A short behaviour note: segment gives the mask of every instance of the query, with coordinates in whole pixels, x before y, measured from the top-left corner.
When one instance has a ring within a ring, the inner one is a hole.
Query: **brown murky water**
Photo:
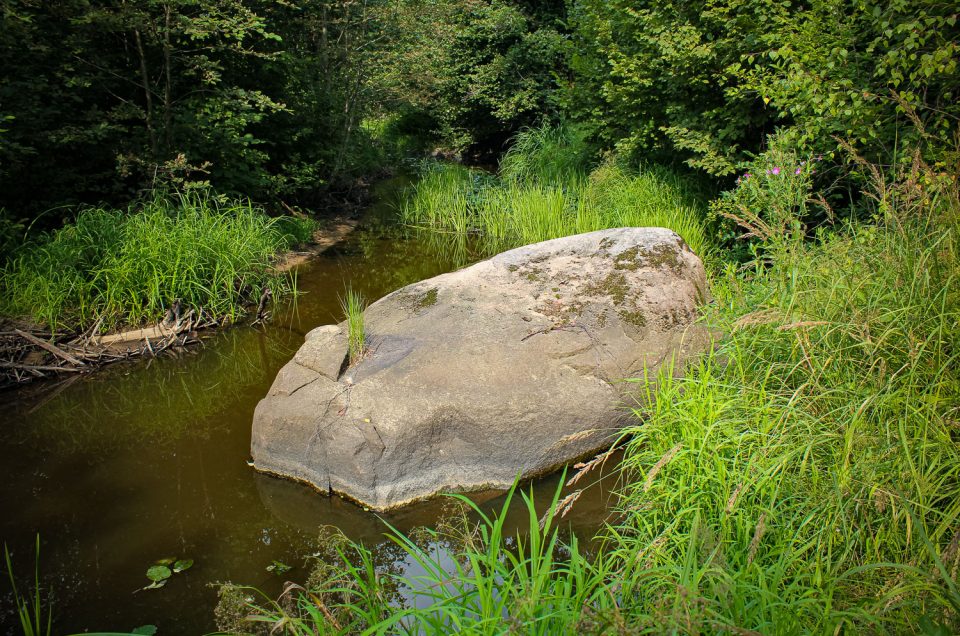
[[[159,626],[159,636],[213,632],[217,581],[251,584],[275,596],[284,581],[305,579],[305,556],[314,550],[321,525],[336,525],[349,537],[371,546],[384,544],[384,519],[402,531],[436,522],[442,502],[428,502],[379,517],[337,497],[325,497],[301,485],[258,474],[247,465],[253,410],[281,366],[289,360],[311,328],[341,320],[338,297],[348,283],[371,301],[407,284],[454,269],[470,258],[454,248],[443,253],[415,237],[405,236],[386,222],[398,187],[387,181],[364,226],[343,243],[299,269],[298,284],[305,293],[266,326],[233,328],[174,358],[140,361],[112,367],[92,375],[0,396],[0,540],[9,545],[19,580],[33,575],[35,535],[40,533],[40,583],[53,597],[55,635],[87,631],[126,631],[147,623]],[[605,518],[610,478],[583,495],[567,518],[578,535],[589,538]],[[195,559],[193,568],[174,576],[163,589],[134,592],[146,585],[145,570],[164,556]],[[0,634],[19,633],[6,578],[0,582]],[[538,480],[533,489],[542,509],[558,487],[559,476]],[[281,578],[265,570],[275,560],[295,567]],[[525,513],[516,506],[514,528],[525,522]],[[503,497],[492,497],[483,505],[499,509]],[[382,560],[397,559],[393,551],[381,550]]]

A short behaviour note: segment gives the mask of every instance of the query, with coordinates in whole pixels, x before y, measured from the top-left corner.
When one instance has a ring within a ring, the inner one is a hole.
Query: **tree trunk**
[[[146,103],[146,125],[151,151],[151,159],[156,163],[159,154],[157,134],[154,125],[154,112],[153,103],[146,58],[141,35],[139,29],[134,29],[134,37],[139,59],[141,81]]]

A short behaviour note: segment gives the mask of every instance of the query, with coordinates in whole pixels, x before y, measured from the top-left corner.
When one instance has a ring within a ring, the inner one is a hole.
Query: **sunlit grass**
[[[404,223],[436,232],[475,235],[486,252],[493,253],[522,245],[575,234],[617,227],[665,227],[678,233],[698,256],[707,257],[712,249],[712,238],[708,228],[706,209],[692,183],[663,167],[627,169],[610,160],[590,172],[586,170],[588,156],[581,139],[572,133],[547,127],[521,133],[501,163],[500,178],[454,164],[429,164],[401,207],[401,218]]]
[[[51,328],[84,328],[103,318],[103,327],[140,323],[159,319],[175,300],[218,317],[236,317],[251,298],[255,302],[265,286],[271,286],[276,298],[289,288],[288,280],[269,271],[273,259],[282,249],[309,236],[308,222],[272,219],[246,201],[223,202],[205,195],[184,195],[173,199],[157,198],[127,211],[102,208],[81,209],[73,223],[21,249],[0,273],[0,304],[4,314],[24,317]]]
[[[365,330],[364,313],[366,306],[366,301],[358,291],[348,287],[343,296],[340,297],[340,305],[347,321],[348,331],[348,347],[349,363],[354,364],[362,358],[366,350],[367,335]]]

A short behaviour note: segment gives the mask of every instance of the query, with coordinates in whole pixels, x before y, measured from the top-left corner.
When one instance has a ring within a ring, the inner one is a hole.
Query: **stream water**
[[[35,537],[40,536],[40,578],[43,591],[52,595],[55,635],[87,631],[127,631],[145,623],[159,626],[158,635],[200,634],[215,631],[216,582],[227,581],[252,585],[276,597],[284,580],[303,581],[307,575],[304,557],[315,549],[320,526],[333,525],[369,546],[384,545],[385,520],[402,531],[436,522],[443,502],[425,502],[381,517],[340,498],[321,495],[305,486],[259,474],[247,465],[253,410],[279,370],[292,356],[310,328],[341,320],[338,297],[348,283],[371,301],[401,286],[451,270],[463,263],[463,252],[435,250],[421,238],[406,236],[389,222],[398,183],[382,183],[363,225],[345,241],[300,267],[296,275],[303,294],[265,325],[233,327],[174,357],[125,362],[90,375],[0,395],[0,540],[9,546],[20,586],[32,580]],[[565,520],[579,536],[591,537],[606,515],[611,477],[585,492]],[[149,583],[144,574],[153,561],[166,557],[193,558],[195,566],[175,576],[161,589],[138,591]],[[6,576],[0,582],[0,634],[19,633]],[[534,495],[543,510],[559,483],[558,475],[535,482]],[[411,567],[390,550],[380,550],[381,565],[403,570]],[[294,567],[280,577],[266,570],[275,560]],[[502,496],[486,494],[484,506],[501,507]],[[525,513],[516,506],[513,528],[523,523]]]

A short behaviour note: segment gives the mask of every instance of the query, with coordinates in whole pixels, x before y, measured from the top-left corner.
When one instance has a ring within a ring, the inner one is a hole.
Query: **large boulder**
[[[679,361],[705,347],[706,335],[694,322],[706,289],[704,266],[677,234],[662,228],[620,228],[562,238],[515,249],[469,267],[402,288],[371,305],[365,312],[368,353],[356,364],[347,366],[347,324],[321,326],[308,334],[304,345],[282,370],[255,412],[251,444],[255,469],[305,482],[324,492],[338,492],[376,510],[392,508],[442,492],[509,487],[516,478],[540,475],[608,445],[631,418],[632,385],[622,380],[655,371],[672,358]]]

